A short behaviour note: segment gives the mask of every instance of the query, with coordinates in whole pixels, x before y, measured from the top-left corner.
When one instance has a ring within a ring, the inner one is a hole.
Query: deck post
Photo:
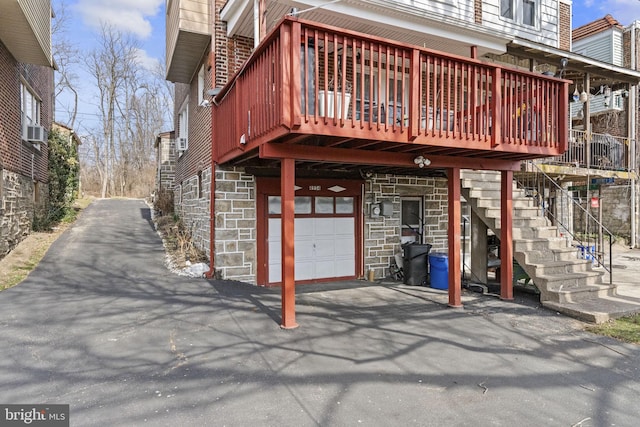
[[[295,160],[291,158],[283,158],[281,161],[281,236],[282,270],[282,284],[281,288],[282,302],[282,312],[281,327],[284,329],[292,329],[298,327],[295,318],[295,255],[294,240],[295,232],[294,228],[295,212]]]
[[[448,255],[449,263],[448,280],[449,306],[456,308],[462,307],[461,298],[461,266],[460,262],[461,238],[461,191],[460,168],[455,167],[448,169]]]
[[[504,300],[513,300],[513,242],[512,235],[513,179],[513,171],[508,170],[501,173],[501,214],[500,237],[500,257],[501,261],[500,276],[500,297]]]

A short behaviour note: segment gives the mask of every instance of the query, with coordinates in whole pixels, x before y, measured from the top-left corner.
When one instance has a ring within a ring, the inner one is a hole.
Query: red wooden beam
[[[420,153],[400,153],[366,150],[332,148],[312,146],[288,145],[273,143],[265,143],[260,146],[260,158],[271,159],[293,158],[299,160],[315,161],[327,163],[361,164],[373,166],[418,167],[413,161]],[[422,155],[431,161],[429,168],[464,168],[480,170],[501,170],[520,171],[520,161],[463,157]]]
[[[448,280],[449,306],[457,308],[462,307],[461,296],[461,265],[460,261],[461,237],[461,195],[460,168],[448,168],[448,253],[449,265]]]
[[[298,327],[295,318],[295,254],[294,241],[295,231],[294,227],[295,209],[294,199],[295,195],[295,160],[288,158],[282,158],[281,163],[281,236],[282,270],[282,285],[281,289],[282,301],[282,314],[281,327],[285,329],[290,329]]]
[[[500,295],[503,300],[513,300],[513,261],[512,223],[513,171],[502,171],[501,180],[501,215],[500,238],[500,256],[501,260],[500,277]]]

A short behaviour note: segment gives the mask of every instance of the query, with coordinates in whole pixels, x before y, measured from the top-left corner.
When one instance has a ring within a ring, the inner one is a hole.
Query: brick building
[[[51,49],[51,7],[49,1],[28,0],[26,1],[0,2],[0,216],[0,257],[4,256],[30,232],[35,210],[46,208],[48,187],[47,167],[48,163],[47,134],[53,119],[53,63]]]
[[[174,191],[176,210],[191,230],[195,242],[213,258],[212,272],[219,277],[269,286],[286,283],[283,271],[295,272],[296,283],[384,276],[401,243],[411,241],[432,245],[432,251],[447,251],[454,270],[459,266],[460,225],[450,219],[459,215],[456,185],[458,168],[498,170],[508,180],[510,167],[520,168],[520,161],[563,156],[570,137],[562,112],[570,97],[560,93],[543,100],[550,89],[563,77],[578,83],[615,79],[620,85],[636,85],[640,74],[624,67],[572,53],[570,0],[441,2],[381,2],[370,0],[325,3],[303,2],[175,0],[167,3],[167,79],[176,83],[175,125],[176,167]],[[283,235],[288,193],[283,181],[294,182],[295,236]],[[462,136],[469,131],[480,132],[479,140],[506,138],[476,152],[475,136]],[[285,244],[295,243],[295,269],[284,268]],[[530,80],[507,80],[503,73],[520,73]],[[433,153],[443,155],[441,166],[435,166]],[[491,67],[485,76],[474,81],[483,67]],[[419,153],[408,161],[398,153]],[[502,254],[509,254],[511,244],[504,244]],[[488,85],[490,81],[507,85],[502,88]],[[514,139],[522,139],[518,147],[509,145]],[[505,103],[500,109],[494,104],[498,99]],[[293,165],[293,179],[285,169]],[[467,161],[485,157],[492,161]],[[468,212],[463,200],[461,212]]]

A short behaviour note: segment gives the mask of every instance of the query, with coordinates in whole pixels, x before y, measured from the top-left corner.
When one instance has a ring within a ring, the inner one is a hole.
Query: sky
[[[165,57],[165,0],[51,0],[54,13],[64,4],[68,20],[66,36],[70,43],[82,52],[88,52],[97,44],[100,32],[101,22],[111,25],[116,29],[131,33],[140,43],[139,59],[143,65],[150,69]],[[90,86],[91,78],[78,66],[80,101],[78,110],[77,127],[80,135],[87,132],[97,121],[95,111],[95,100],[92,95],[86,95],[91,92]],[[57,122],[68,123],[68,115],[65,108],[57,106],[55,116]],[[64,95],[59,103],[66,102]]]
[[[611,15],[622,24],[626,26],[636,20],[640,20],[640,0],[611,0],[607,1],[597,0],[573,0],[572,5],[573,14],[572,21],[573,29],[601,18],[608,14]]]
[[[141,45],[140,60],[150,67],[165,56],[165,0],[51,0],[54,11],[64,2],[71,25],[66,34],[71,43],[83,51],[88,51],[96,44],[102,21],[121,30],[131,32],[139,41]],[[572,23],[575,28],[610,14],[622,24],[627,25],[640,18],[640,0],[573,0],[572,5],[573,14]],[[78,118],[81,123],[78,127],[90,128],[95,121],[95,107],[91,105],[93,101],[91,96],[82,95]],[[65,124],[67,117],[63,108],[56,108],[56,120]],[[79,70],[81,85],[87,85],[88,77]],[[80,87],[80,92],[86,94],[89,88]]]

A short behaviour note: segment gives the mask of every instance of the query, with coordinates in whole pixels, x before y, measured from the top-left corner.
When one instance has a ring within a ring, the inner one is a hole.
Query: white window
[[[178,120],[178,127],[177,150],[180,152],[186,151],[188,148],[188,102],[188,98],[183,104],[182,108],[179,113]]]
[[[29,125],[33,126],[40,125],[41,102],[38,98],[27,85],[21,82],[21,101],[22,123],[23,129]]]
[[[500,0],[500,13],[501,17],[508,20],[512,20],[518,23],[529,26],[536,27],[538,19],[538,4],[539,0]]]

